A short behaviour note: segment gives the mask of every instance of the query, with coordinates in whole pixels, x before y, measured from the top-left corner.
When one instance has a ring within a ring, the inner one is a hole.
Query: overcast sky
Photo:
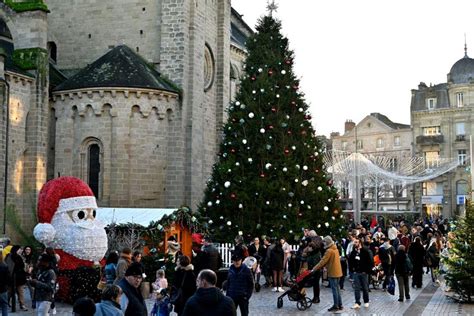
[[[421,81],[434,84],[446,82],[447,74],[454,63],[464,56],[464,37],[466,33],[468,55],[474,58],[474,0],[443,1],[439,0],[399,0],[395,1],[377,0],[278,0],[279,9],[274,15],[282,21],[283,34],[289,38],[291,48],[295,53],[295,71],[301,82],[301,88],[310,107],[316,132],[328,136],[331,131],[343,132],[344,121],[348,119],[358,122],[371,113],[380,112],[395,122],[410,124],[411,89],[416,89]],[[258,18],[266,13],[267,0],[232,0],[232,5],[254,29]]]

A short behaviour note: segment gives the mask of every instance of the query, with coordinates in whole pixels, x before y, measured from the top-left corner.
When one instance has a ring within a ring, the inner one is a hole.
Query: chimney
[[[351,120],[346,120],[345,124],[344,125],[344,133],[350,132],[351,130],[355,128],[355,123]]]

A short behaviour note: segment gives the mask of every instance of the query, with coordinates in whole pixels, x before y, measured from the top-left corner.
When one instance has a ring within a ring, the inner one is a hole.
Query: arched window
[[[100,200],[102,193],[102,178],[103,172],[102,168],[103,154],[102,148],[103,150],[102,142],[96,138],[92,137],[84,140],[81,147],[81,177],[90,187],[93,192],[95,197]]]
[[[91,144],[88,149],[88,163],[89,167],[88,176],[88,183],[97,199],[99,196],[99,192],[100,166],[100,148],[98,144]]]

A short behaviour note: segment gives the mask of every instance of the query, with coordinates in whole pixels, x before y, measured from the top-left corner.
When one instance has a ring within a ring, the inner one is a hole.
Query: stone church
[[[230,0],[2,0],[0,4],[0,98],[1,102],[0,139],[0,196],[2,224],[6,213],[7,235],[20,226],[27,233],[36,222],[34,214],[37,195],[43,184],[54,177],[70,175],[81,178],[91,186],[101,207],[176,207],[184,203],[193,207],[199,202],[215,160],[220,140],[220,129],[226,118],[226,108],[238,88],[244,60],[246,56],[245,41],[253,31],[232,7]]]

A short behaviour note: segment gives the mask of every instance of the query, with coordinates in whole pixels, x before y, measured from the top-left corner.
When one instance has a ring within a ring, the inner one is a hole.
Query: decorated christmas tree
[[[238,233],[247,236],[259,236],[263,234],[272,236],[301,237],[303,228],[315,229],[318,234],[338,234],[342,228],[342,215],[337,205],[337,193],[323,165],[324,148],[315,135],[307,105],[293,69],[294,54],[289,48],[288,39],[281,34],[281,23],[270,15],[260,18],[255,33],[247,41],[248,54],[239,92],[228,109],[228,121],[223,128],[223,139],[220,147],[219,156],[207,185],[204,198],[199,207],[199,211],[205,216],[209,217],[210,231],[220,240],[232,240]]]
[[[458,295],[454,297],[462,301],[472,303],[474,294],[474,206],[470,203],[467,208],[465,217],[458,221],[454,231],[450,236],[449,241],[452,247],[448,250],[448,256],[444,258],[444,262],[447,266],[447,272],[445,278],[449,287]]]

